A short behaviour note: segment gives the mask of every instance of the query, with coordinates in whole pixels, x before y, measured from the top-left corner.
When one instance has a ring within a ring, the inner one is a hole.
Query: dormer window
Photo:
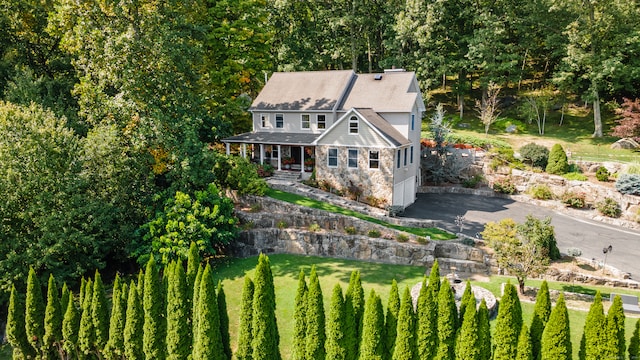
[[[356,116],[352,116],[349,120],[349,134],[358,134],[359,130],[358,132],[359,123],[358,119]]]
[[[308,114],[302,114],[301,117],[301,128],[304,129],[310,129],[310,115]]]
[[[324,114],[321,114],[317,115],[317,128],[320,129],[325,129],[326,127],[326,117]]]

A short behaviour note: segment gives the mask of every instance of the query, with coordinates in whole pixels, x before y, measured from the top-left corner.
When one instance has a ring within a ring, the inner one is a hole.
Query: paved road
[[[602,261],[604,257],[602,249],[611,245],[613,250],[607,257],[607,264],[632,274],[632,278],[640,281],[640,232],[624,228],[600,223],[595,221],[573,217],[545,208],[501,198],[456,194],[418,194],[417,201],[405,210],[403,216],[435,220],[438,226],[453,232],[459,232],[459,228],[455,224],[456,215],[463,215],[465,219],[463,233],[471,236],[484,230],[484,224],[490,221],[498,221],[504,218],[512,218],[517,222],[523,222],[528,214],[541,218],[549,216],[555,229],[558,246],[561,252],[566,252],[568,248],[574,247],[582,250],[582,257],[593,258]]]

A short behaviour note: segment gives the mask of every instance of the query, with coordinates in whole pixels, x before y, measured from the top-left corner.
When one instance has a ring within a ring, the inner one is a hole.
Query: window
[[[349,134],[358,134],[358,119],[356,116],[352,116],[349,120]]]
[[[374,169],[379,169],[379,151],[369,151],[369,168]]]
[[[328,156],[327,163],[328,167],[337,167],[338,165],[338,149],[336,148],[331,148],[329,149],[328,150]]]
[[[408,150],[408,148],[405,148],[404,151],[404,166],[407,166]]]
[[[358,150],[356,149],[349,149],[348,152],[348,167],[351,168],[358,168]]]
[[[414,146],[411,146],[410,151],[410,163],[413,164],[414,158]]]
[[[320,129],[325,129],[326,127],[326,119],[325,115],[317,115],[317,128]]]
[[[269,118],[268,114],[260,114],[260,125],[262,128],[266,128],[268,124],[269,120]]]
[[[415,129],[415,114],[411,114],[411,131],[414,131]]]
[[[310,129],[310,115],[308,114],[302,114],[301,117],[301,128],[304,129]]]
[[[276,128],[283,128],[284,126],[284,115],[282,114],[276,114]]]
[[[400,168],[401,164],[401,150],[397,150],[397,168]]]

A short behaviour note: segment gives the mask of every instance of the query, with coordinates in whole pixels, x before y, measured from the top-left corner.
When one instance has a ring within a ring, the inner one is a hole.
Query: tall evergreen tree
[[[58,350],[58,353],[61,354],[62,326],[62,311],[60,307],[60,302],[57,285],[53,274],[50,274],[48,282],[47,298],[47,302],[45,310],[44,327],[43,352],[47,353],[52,357],[54,350]]]
[[[238,333],[238,347],[235,356],[237,360],[252,360],[252,324],[253,306],[254,284],[250,277],[246,276],[245,275],[242,293],[240,312],[240,321]]]
[[[391,359],[396,360],[412,360],[417,357],[417,352],[415,332],[416,327],[415,324],[416,317],[413,308],[413,300],[409,288],[405,286],[405,288],[397,317],[396,337]]]
[[[195,277],[193,286],[194,286],[192,299],[191,304],[192,333],[193,338],[192,345],[195,341],[195,336],[198,330],[198,314],[197,316],[198,308],[198,302],[200,283],[202,275],[203,269],[202,265],[198,265],[198,269],[196,273],[196,277]]]
[[[166,337],[167,355],[167,359],[172,360],[186,360],[191,352],[191,344],[192,340],[191,325],[187,320],[190,316],[191,310],[189,306],[190,302],[189,296],[190,292],[187,289],[187,279],[181,262],[174,262],[168,283],[167,300],[167,307],[166,311],[167,317],[167,333]]]
[[[315,266],[312,266],[309,281],[309,286],[307,295],[306,346],[306,360],[323,360],[325,357],[325,342],[326,338],[325,325],[325,316],[322,292],[316,270]]]
[[[386,355],[384,347],[384,312],[381,299],[372,289],[370,295],[365,304],[365,311],[363,320],[362,337],[360,348],[360,359],[375,360],[384,360]]]
[[[631,338],[630,339],[628,350],[629,360],[635,360],[640,359],[640,319],[636,321],[634,330]]]
[[[164,359],[166,352],[166,333],[165,312],[162,293],[162,284],[159,277],[154,257],[152,255],[146,265],[144,280],[143,304],[144,316],[143,339],[143,351],[147,360],[160,360]]]
[[[91,315],[93,323],[95,337],[94,338],[94,346],[97,351],[101,352],[104,348],[109,338],[109,308],[104,287],[100,274],[96,269],[93,286],[93,292],[91,300]]]
[[[568,314],[563,294],[561,294],[558,299],[550,315],[549,319],[542,336],[540,356],[542,360],[568,360],[572,359],[572,347],[570,335],[570,328]]]
[[[126,359],[140,359],[144,358],[143,343],[144,312],[139,289],[134,281],[131,281],[127,299],[126,318],[124,332],[124,351]]]
[[[227,308],[226,295],[221,281],[218,281],[217,290],[216,289],[217,296],[217,300],[219,313],[220,325],[220,332],[226,359],[230,360],[232,356],[230,341],[229,328],[229,318]]]
[[[78,334],[78,353],[81,358],[84,358],[90,354],[94,349],[95,330],[93,326],[93,321],[91,308],[93,289],[93,282],[90,278],[85,282],[83,301],[81,305],[81,313]]]
[[[493,360],[510,360],[515,358],[517,353],[518,336],[522,327],[522,316],[521,307],[516,288],[511,283],[507,283],[504,288],[504,293],[500,301],[493,339]]]
[[[489,313],[484,297],[481,302],[477,312],[478,324],[478,344],[480,352],[478,360],[490,360],[492,357],[490,324],[489,319]]]
[[[25,324],[27,339],[37,354],[42,354],[42,350],[44,331],[44,319],[45,305],[42,294],[40,283],[34,269],[30,267],[30,269],[27,281],[27,288],[25,308]]]
[[[29,358],[34,356],[34,351],[28,341],[25,326],[25,307],[18,294],[14,285],[12,285],[11,289],[7,319],[6,330],[6,337],[13,350],[13,359],[20,360]]]
[[[584,347],[584,359],[594,359],[601,358],[603,343],[602,338],[605,336],[604,333],[606,325],[606,319],[604,313],[601,295],[599,291],[597,291],[586,318],[583,332],[584,346],[581,345],[581,348]]]
[[[70,298],[70,291],[66,282],[63,285],[61,292],[60,301],[61,316],[64,317],[64,313],[65,313],[67,308],[68,302]]]
[[[458,360],[477,360],[480,358],[481,348],[479,342],[479,330],[478,317],[476,313],[475,300],[472,295],[471,297],[467,296],[463,319],[456,339],[455,358]],[[467,283],[467,289],[470,289],[470,285]],[[462,300],[461,305],[465,302]]]
[[[325,347],[326,347],[326,358],[334,360],[345,360],[347,351],[345,341],[345,304],[340,284],[337,283],[334,287],[331,299],[330,308],[326,323],[326,331],[327,339]]]
[[[191,242],[187,258],[186,283],[187,281],[187,303],[190,310],[187,318],[189,319],[188,321],[193,328],[193,312],[192,314],[193,308],[194,290],[196,287],[195,283],[198,271],[199,271],[201,259],[200,257],[198,248],[195,242]]]
[[[210,359],[221,360],[225,359],[225,355],[220,332],[219,312],[217,302],[217,297],[215,293],[215,284],[211,268],[209,264],[207,264],[202,274],[199,291],[197,317],[198,315],[198,329],[194,336],[195,340],[194,342],[192,356],[193,360],[201,360]]]
[[[532,350],[530,331],[524,323],[518,339],[517,355],[516,360],[534,360]]]
[[[62,323],[63,345],[63,349],[66,353],[68,358],[76,358],[78,353],[78,336],[80,321],[80,315],[73,299],[73,293],[69,291],[69,298]]]
[[[306,353],[306,346],[307,298],[308,291],[304,272],[301,268],[298,279],[298,284],[294,306],[294,327],[293,350],[293,360],[304,360]]]
[[[271,272],[269,260],[266,255],[262,254],[259,257],[255,273],[254,289],[253,310],[252,339],[253,359],[258,360],[262,359],[269,360],[281,360],[279,348],[279,336],[275,313],[276,305],[273,277]]]
[[[432,265],[429,276],[428,282],[428,286],[429,286],[433,289],[433,293],[437,295],[438,294],[439,294],[441,282],[440,281],[440,273],[438,260],[436,259]]]
[[[456,324],[458,319],[456,306],[453,292],[446,278],[440,286],[438,297],[438,318],[437,322],[438,342],[437,359],[446,360],[455,358],[455,339],[457,328]]]
[[[385,321],[385,329],[386,347],[390,359],[393,355],[396,340],[396,336],[398,323],[398,315],[400,308],[400,300],[398,288],[396,280],[393,279],[389,296]]]
[[[112,305],[111,314],[109,322],[109,338],[105,347],[104,353],[106,358],[115,359],[124,356],[124,330],[126,318],[126,309],[127,297],[126,284],[122,284],[121,279],[117,273],[113,283],[112,298]]]
[[[84,303],[84,299],[86,286],[86,280],[84,276],[81,279],[79,293],[79,303],[81,308]]]
[[[535,307],[530,329],[531,342],[533,358],[537,359],[539,354],[541,337],[551,312],[551,301],[547,282],[545,280],[538,291],[536,297]]]
[[[467,281],[463,294],[460,301],[458,325],[459,323],[460,327],[464,320],[464,313],[465,311],[467,306],[472,302],[473,302],[473,306],[475,306],[475,299],[473,294],[471,285],[469,281]]]
[[[610,307],[607,315],[606,322],[605,336],[606,340],[604,347],[603,358],[623,359],[626,347],[625,340],[625,317],[621,297],[616,295],[611,306]]]
[[[345,306],[346,328],[345,332],[347,348],[347,360],[354,360],[358,359],[358,354],[360,346],[362,323],[362,317],[364,306],[364,293],[361,284],[359,271],[354,270],[351,274],[348,288],[347,288],[345,296]]]
[[[434,359],[438,348],[438,334],[437,330],[438,322],[438,304],[435,289],[439,289],[435,282],[439,282],[439,276],[436,281],[435,278],[433,284],[426,285],[426,278],[423,279],[422,286],[418,297],[417,306],[417,325],[416,329],[417,345],[418,358],[429,360]],[[432,268],[432,274],[435,272]]]

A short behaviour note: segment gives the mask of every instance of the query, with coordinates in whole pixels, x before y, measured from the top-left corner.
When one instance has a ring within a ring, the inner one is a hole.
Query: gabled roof
[[[362,108],[371,108],[378,112],[411,112],[417,101],[419,110],[424,111],[424,106],[417,82],[415,77],[415,73],[404,71],[385,71],[385,73],[379,74],[359,74],[343,104],[341,104],[341,109]]]
[[[333,131],[342,122],[353,114],[355,114],[360,118],[389,144],[390,146],[399,147],[411,145],[411,142],[376,112],[369,108],[353,109],[348,111],[326,131],[319,136],[314,142],[314,144],[318,144],[322,138],[323,138]]]
[[[355,73],[351,70],[337,71],[339,70],[327,71],[289,72],[278,72],[273,74],[252,104],[249,110],[272,110],[293,111],[316,110],[333,111],[343,99],[345,92],[349,89]]]

